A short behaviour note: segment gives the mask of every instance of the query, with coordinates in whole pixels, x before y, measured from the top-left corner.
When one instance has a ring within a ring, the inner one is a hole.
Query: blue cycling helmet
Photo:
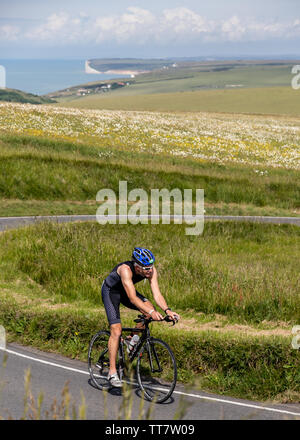
[[[143,248],[135,247],[132,254],[132,258],[134,261],[140,265],[146,266],[153,265],[155,258],[153,254],[150,250]]]

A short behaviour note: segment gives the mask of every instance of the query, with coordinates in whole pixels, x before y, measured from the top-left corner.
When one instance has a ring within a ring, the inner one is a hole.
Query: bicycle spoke
[[[150,343],[146,341],[138,355],[137,370],[137,375],[140,386],[149,400],[154,400],[159,403],[166,401],[171,395],[176,385],[177,373],[175,358],[171,350],[167,344],[157,339],[152,339]]]
[[[109,387],[109,384],[107,378],[109,370],[108,342],[109,336],[109,332],[103,331],[98,333],[92,338],[89,349],[88,362],[88,366],[91,377],[93,383],[97,388],[101,389]]]

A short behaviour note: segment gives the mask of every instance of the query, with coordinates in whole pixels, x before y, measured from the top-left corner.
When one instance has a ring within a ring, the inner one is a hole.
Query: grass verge
[[[229,332],[219,333],[215,331],[187,330],[170,329],[165,326],[156,325],[153,329],[153,334],[169,343],[175,354],[178,365],[178,381],[196,386],[203,390],[216,392],[221,394],[256,400],[291,401],[298,402],[300,395],[300,359],[299,352],[291,348],[291,338],[274,336],[243,336],[236,332]],[[53,309],[42,306],[38,307],[20,307],[12,298],[3,300],[2,294],[2,304],[0,312],[0,321],[5,327],[8,333],[8,339],[49,351],[54,351],[86,362],[88,345],[92,334],[99,330],[107,327],[105,314],[101,310],[95,311],[68,306]],[[130,317],[125,315],[124,325],[133,325]]]
[[[74,200],[45,200],[38,200],[0,199],[0,217],[19,216],[37,216],[60,215],[95,215],[99,206],[95,200],[78,201]],[[205,215],[231,215],[254,216],[263,216],[300,217],[300,208],[291,210],[269,206],[258,207],[252,204],[224,203],[223,202],[215,203],[205,202]],[[170,206],[173,211],[173,204],[171,199]],[[130,201],[127,205],[130,206]]]

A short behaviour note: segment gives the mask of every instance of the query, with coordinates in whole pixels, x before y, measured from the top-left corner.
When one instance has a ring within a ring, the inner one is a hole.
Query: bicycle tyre
[[[141,389],[144,393],[146,399],[151,401],[155,400],[158,403],[162,403],[170,398],[175,388],[177,380],[177,367],[175,357],[169,345],[160,339],[150,338],[151,339],[144,342],[138,354],[136,370],[138,382]]]
[[[100,331],[92,337],[89,345],[88,356],[88,368],[92,382],[97,388],[101,390],[110,386],[107,378],[109,370],[108,340],[110,336],[110,332],[106,331]]]

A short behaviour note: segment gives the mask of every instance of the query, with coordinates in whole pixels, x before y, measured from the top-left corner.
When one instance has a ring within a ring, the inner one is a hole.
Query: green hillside
[[[158,69],[163,68],[167,66],[172,66],[176,61],[172,59],[127,59],[120,58],[112,59],[107,59],[94,59],[90,60],[90,66],[95,69],[99,71],[118,70],[126,70],[145,71]]]
[[[34,94],[24,92],[19,90],[11,89],[5,88],[7,89],[0,89],[0,101],[11,102],[27,103],[34,104],[45,104],[57,102],[52,99],[48,97],[39,96]]]
[[[141,111],[154,111],[209,112],[241,113],[272,114],[296,116],[300,115],[300,92],[287,87],[266,87],[264,88],[255,88],[223,90],[207,90],[188,92],[167,93],[126,95],[116,94],[94,95],[56,104],[65,107],[74,107],[82,109],[128,110]]]
[[[66,93],[66,91],[51,94],[57,101],[65,106],[81,108],[120,110],[171,111],[200,111],[300,115],[300,106],[299,92],[291,87],[292,73],[292,66],[298,61],[254,61],[250,62],[228,61],[224,62],[187,62],[175,63],[137,75],[133,78],[129,78],[107,81],[106,86],[96,82],[79,86]],[[124,67],[129,64],[124,59]],[[109,66],[107,59],[104,65]],[[118,68],[122,65],[119,60]],[[78,92],[82,88],[82,94]]]
[[[134,79],[131,85],[113,93],[131,95],[139,94],[181,92],[207,89],[223,89],[238,88],[259,87],[290,86],[292,76],[291,73],[292,64],[288,65],[241,65],[230,64],[226,65],[197,66],[189,65],[184,65],[180,67],[170,68],[138,75]]]

